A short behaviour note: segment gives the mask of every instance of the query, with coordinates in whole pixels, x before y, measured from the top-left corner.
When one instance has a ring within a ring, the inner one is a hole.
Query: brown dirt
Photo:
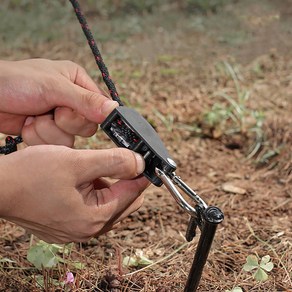
[[[129,103],[136,108],[153,123],[178,165],[177,173],[211,205],[216,205],[224,211],[225,219],[219,228],[203,273],[199,291],[224,291],[239,285],[244,291],[291,291],[292,254],[291,241],[292,236],[291,157],[292,64],[291,59],[291,11],[288,0],[276,5],[273,1],[248,2],[225,8],[222,14],[210,18],[206,26],[211,32],[182,30],[178,27],[170,33],[161,29],[152,35],[140,33],[132,36],[122,43],[107,41],[103,46],[103,55],[128,52],[131,57],[123,59],[109,58],[108,66],[122,96],[126,96]],[[8,222],[2,221],[0,227],[1,236],[0,243],[1,256],[15,261],[14,265],[0,264],[0,291],[39,291],[32,277],[38,274],[49,276],[59,280],[63,279],[67,269],[74,270],[76,281],[72,291],[183,291],[196,247],[198,236],[190,243],[186,243],[184,236],[188,217],[177,205],[165,189],[152,186],[145,193],[145,202],[141,209],[122,222],[116,229],[85,244],[75,244],[66,265],[60,265],[58,270],[38,272],[27,262],[26,256],[30,238],[22,229]],[[221,101],[215,98],[215,93],[224,91],[236,99],[236,91],[233,80],[219,68],[222,61],[226,61],[239,71],[241,89],[252,92],[246,106],[249,111],[262,110],[265,114],[264,129],[265,139],[258,154],[250,159],[246,159],[246,152],[254,137],[248,130],[230,138],[224,134],[216,136],[213,129],[204,123],[204,113],[209,112],[213,104]],[[82,65],[91,73],[97,70],[86,45],[77,47],[72,38],[65,41],[41,43],[34,47],[28,44],[23,51],[17,53],[2,48],[2,56],[10,59],[40,56],[45,58],[70,59]],[[256,282],[250,274],[241,270],[249,254],[256,254],[260,256],[270,255],[275,267],[269,274],[269,278],[265,283]],[[219,28],[211,23],[221,21],[223,27],[225,16],[232,13],[240,18],[240,29],[247,33],[250,37],[237,43],[222,41],[214,36],[227,31],[227,27]],[[141,267],[135,268],[122,267],[121,258],[132,254],[138,249],[142,249],[145,255],[157,264],[140,271]],[[77,139],[76,147],[102,148],[113,146],[100,131],[95,137],[88,139]],[[245,190],[244,194],[227,193],[222,189],[225,182]],[[260,158],[268,152],[276,149],[280,152],[268,161],[260,163]],[[74,269],[70,263],[74,259],[86,264],[83,270]],[[58,291],[63,290],[49,284],[47,291]],[[204,130],[199,135],[194,125]],[[164,122],[157,111],[167,118]]]

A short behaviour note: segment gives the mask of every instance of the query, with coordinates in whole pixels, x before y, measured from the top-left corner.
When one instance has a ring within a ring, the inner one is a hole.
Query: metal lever
[[[163,171],[156,167],[155,170],[156,175],[159,177],[165,186],[171,194],[181,208],[185,210],[191,217],[195,217],[196,218],[198,217],[197,210],[188,203],[178,190],[177,191],[176,185],[189,197],[194,201],[200,206],[202,210],[205,210],[208,206],[203,199],[192,190],[186,183],[182,181],[180,177],[172,173],[171,176],[168,175]]]

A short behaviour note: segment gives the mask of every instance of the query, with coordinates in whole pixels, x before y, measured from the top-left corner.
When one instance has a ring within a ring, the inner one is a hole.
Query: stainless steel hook
[[[156,175],[160,178],[165,186],[171,194],[181,208],[185,210],[191,217],[193,217],[197,218],[198,216],[196,209],[192,206],[191,206],[177,189],[176,186],[181,189],[184,193],[199,205],[202,209],[203,210],[205,210],[208,206],[202,198],[198,195],[184,182],[183,182],[181,178],[174,173],[170,174],[172,175],[167,175],[165,172],[160,169],[156,167],[155,170]]]

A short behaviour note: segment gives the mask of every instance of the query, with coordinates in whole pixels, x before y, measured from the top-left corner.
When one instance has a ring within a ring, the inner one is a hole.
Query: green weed
[[[204,113],[203,118],[203,123],[209,130],[213,138],[219,139],[225,136],[231,136],[238,135],[243,137],[246,139],[252,139],[253,141],[248,148],[247,157],[250,158],[256,155],[260,149],[265,139],[263,129],[264,115],[262,111],[250,109],[247,104],[250,97],[250,91],[242,87],[241,84],[242,76],[238,70],[227,62],[223,62],[218,68],[221,74],[225,74],[233,80],[235,92],[229,89],[218,92],[213,95],[216,101],[210,110]]]
[[[269,272],[273,269],[274,265],[269,255],[264,256],[260,259],[260,263],[258,256],[254,255],[249,255],[246,259],[246,263],[243,267],[243,271],[249,272],[255,270],[253,274],[254,279],[258,281],[265,281],[269,278],[267,272]]]
[[[175,68],[162,68],[164,69],[160,69],[160,74],[163,76],[174,76],[178,74],[179,74],[179,70]]]
[[[148,257],[144,255],[143,251],[139,249],[137,249],[133,255],[129,256],[125,256],[123,259],[123,265],[127,267],[131,267],[146,266],[153,264],[153,261],[148,258]]]
[[[159,55],[157,58],[158,61],[162,63],[167,63],[172,62],[175,58],[175,56],[173,55],[169,55],[165,54],[163,55]]]
[[[280,154],[282,149],[285,146],[281,145],[283,146],[280,146],[275,149],[269,149],[269,147],[266,151],[262,151],[262,153],[257,157],[256,162],[257,167],[261,167],[270,164],[273,158],[274,158]],[[275,163],[269,166],[269,170],[270,169],[276,165],[274,164],[278,164],[277,163],[276,161]]]
[[[261,282],[268,280],[268,276],[269,277],[267,273],[271,271],[274,267],[274,265],[269,255],[264,255],[261,259],[256,255],[248,255],[246,258],[246,263],[244,264],[242,269],[240,273],[243,271],[248,272],[254,271],[252,276],[256,281]],[[237,286],[238,287],[235,287],[230,290],[225,290],[225,292],[243,292],[242,288]]]
[[[42,271],[42,274],[34,275],[33,277],[36,283],[39,288],[44,288],[48,286],[64,287],[65,284],[67,284],[66,281],[60,281],[53,278],[52,273],[53,269],[57,269],[60,264],[64,265],[68,268],[80,270],[84,268],[84,264],[80,262],[71,260],[70,257],[72,251],[73,245],[71,244],[64,245],[54,244],[49,244],[41,240],[35,244],[30,247],[27,253],[27,260],[38,270]]]
[[[35,244],[30,247],[27,253],[27,258],[29,262],[33,264],[36,268],[40,270],[43,268],[52,268],[56,267],[59,263],[65,263],[70,265],[75,268],[80,269],[84,266],[82,263],[69,260],[71,252],[73,247],[72,244],[63,245],[55,244],[50,244],[40,240]]]
[[[164,115],[159,111],[156,109],[153,110],[153,111],[156,116],[161,120],[167,130],[170,132],[173,130],[174,124],[174,116],[172,114]]]

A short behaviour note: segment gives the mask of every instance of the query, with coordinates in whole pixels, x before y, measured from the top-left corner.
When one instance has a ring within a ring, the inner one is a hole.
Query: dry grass
[[[201,56],[200,62],[192,53],[194,49],[190,44],[189,34],[180,35],[181,48],[145,62],[139,62],[135,59],[125,59],[105,58],[121,95],[153,123],[178,164],[178,174],[200,193],[210,205],[217,205],[225,212],[225,220],[219,227],[209,258],[203,273],[199,291],[224,291],[240,285],[245,291],[288,291],[292,288],[291,277],[292,268],[291,225],[292,212],[291,181],[291,121],[292,67],[290,55],[274,52],[255,59],[247,65],[241,66],[225,56],[223,48],[218,45],[218,54],[210,57],[208,49],[197,47],[195,53]],[[165,189],[152,187],[147,190],[143,207],[127,219],[116,229],[85,244],[75,244],[65,264],[60,264],[55,270],[37,271],[25,260],[31,239],[23,230],[12,224],[2,221],[0,225],[0,249],[2,258],[8,258],[14,262],[0,262],[0,291],[41,291],[36,286],[37,276],[43,276],[48,284],[45,291],[59,291],[63,289],[49,282],[53,278],[60,284],[68,270],[73,271],[76,280],[72,291],[161,291],[183,291],[198,239],[191,243],[185,243],[184,234],[188,218],[177,206]],[[245,105],[251,110],[262,109],[266,115],[263,127],[265,138],[260,150],[254,158],[247,161],[245,149],[251,143],[252,135],[240,141],[242,147],[238,150],[226,148],[226,138],[202,137],[203,114],[217,101],[212,98],[215,92],[226,90],[232,95],[237,91],[231,77],[218,70],[218,61],[227,60],[237,67],[242,77],[241,86],[251,91],[251,97]],[[86,45],[76,46],[75,40],[69,38],[63,41],[58,40],[34,45],[27,43],[22,51],[1,47],[2,58],[16,59],[39,56],[56,59],[70,59],[82,65],[97,79],[96,68]],[[249,254],[270,255],[275,266],[265,283],[256,282],[250,274],[241,270]],[[126,268],[121,265],[121,259],[134,253],[138,249],[142,249],[144,254],[155,263],[145,268]],[[112,146],[100,131],[94,138],[77,140],[77,147],[99,148]],[[227,182],[247,190],[244,195],[222,192],[222,185]],[[115,51],[117,47],[122,50],[131,50],[128,45],[110,42],[103,45],[104,54]],[[258,163],[264,154],[276,149],[280,151],[262,164]],[[165,46],[172,40],[177,40],[178,34],[161,37],[161,42]],[[210,46],[215,44],[203,34],[196,37]],[[82,262],[85,266],[81,271],[73,267],[73,261]],[[128,43],[142,41],[141,34],[129,38]]]

